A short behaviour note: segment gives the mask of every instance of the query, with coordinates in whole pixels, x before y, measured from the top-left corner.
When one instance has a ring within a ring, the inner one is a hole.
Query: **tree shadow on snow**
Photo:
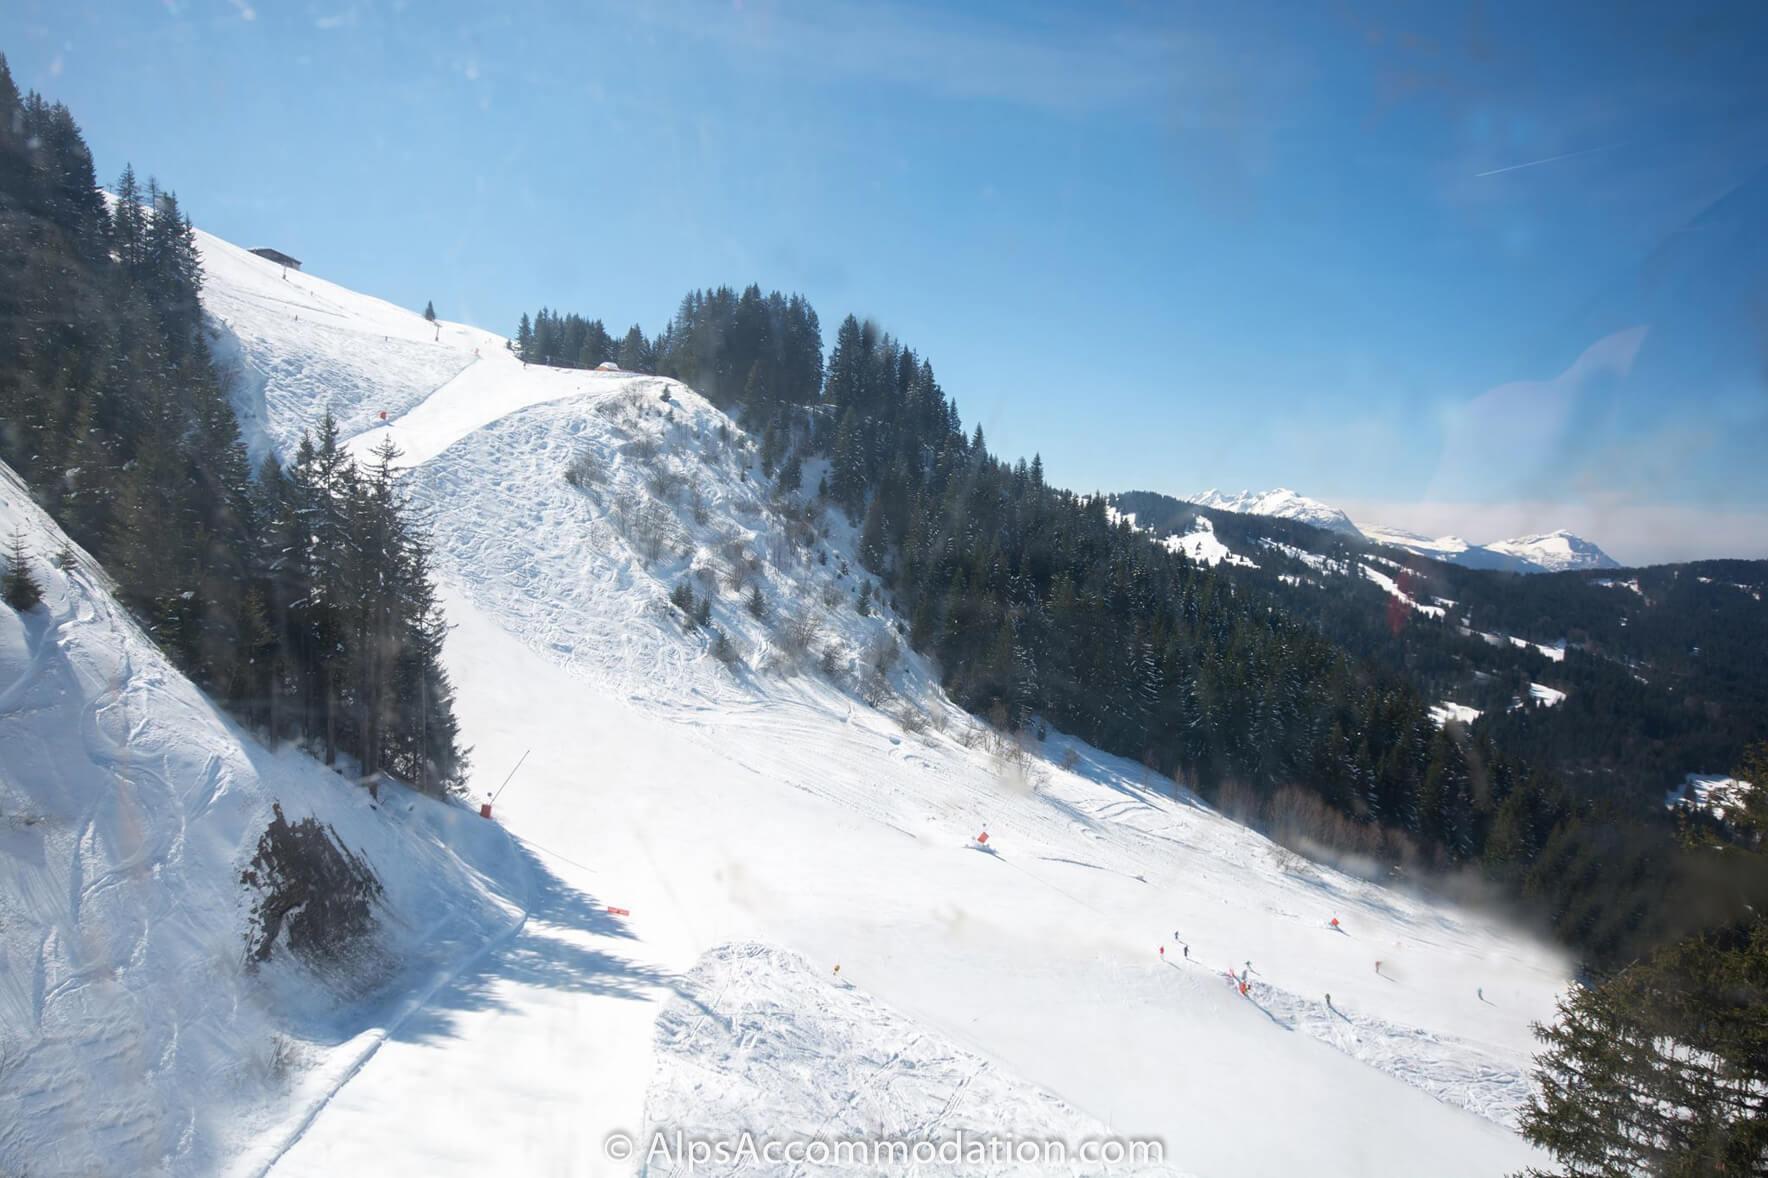
[[[660,990],[681,991],[681,981],[675,975],[638,963],[593,942],[590,938],[638,939],[624,923],[607,913],[605,902],[557,877],[530,849],[518,843],[519,853],[526,859],[533,885],[530,913],[523,927],[501,943],[494,946],[443,987],[398,1027],[391,1037],[399,1041],[423,1042],[453,1037],[460,1014],[515,1009],[503,991],[531,987],[631,1000],[647,1000]]]

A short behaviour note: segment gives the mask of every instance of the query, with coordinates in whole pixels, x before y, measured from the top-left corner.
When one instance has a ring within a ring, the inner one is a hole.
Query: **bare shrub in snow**
[[[279,1032],[272,1032],[262,1063],[265,1074],[279,1087],[285,1087],[291,1076],[303,1063],[303,1053],[295,1040]]]
[[[1261,810],[1259,795],[1252,789],[1240,782],[1229,780],[1220,787],[1215,800],[1217,808],[1224,815],[1247,825],[1257,825]]]
[[[666,508],[648,499],[636,502],[629,498],[620,498],[613,504],[610,513],[617,531],[647,563],[654,562],[673,544],[677,528],[671,514]]]
[[[823,586],[822,593],[822,601],[825,608],[833,609],[840,605],[842,598],[841,590],[831,582]]]
[[[655,563],[669,545],[675,530],[674,520],[666,509],[652,501],[643,505],[637,514],[633,538],[635,546],[647,563]]]
[[[1060,766],[1064,769],[1073,772],[1080,763],[1080,755],[1071,745],[1064,750],[1059,761]]]
[[[727,574],[727,583],[732,592],[739,593],[748,588],[758,593],[761,570],[760,558],[746,553],[731,565]]]
[[[695,524],[704,525],[709,521],[709,506],[705,494],[703,486],[697,478],[691,482],[689,489],[689,505]]]
[[[798,552],[792,544],[789,536],[784,529],[776,529],[769,535],[769,560],[777,568],[789,568],[797,563]]]
[[[929,720],[925,713],[911,705],[906,704],[897,711],[896,716],[897,721],[904,731],[912,735],[924,732],[929,727]]]
[[[1287,785],[1273,795],[1265,809],[1266,826],[1273,840],[1306,855],[1327,855],[1334,858],[1347,855],[1362,857],[1377,855],[1382,849],[1380,831],[1369,824],[1361,823],[1333,809],[1314,793]],[[1291,874],[1311,876],[1312,865],[1296,856],[1295,860],[1279,859],[1278,865]]]
[[[805,613],[797,613],[782,620],[775,639],[783,653],[796,660],[804,658],[820,637],[820,628],[815,619]]]
[[[897,641],[887,632],[875,634],[869,642],[866,653],[866,661],[880,672],[887,672],[897,665],[901,657],[901,650]]]
[[[651,469],[648,479],[648,486],[653,495],[672,504],[684,481],[683,477],[665,462],[659,461]]]
[[[870,707],[881,708],[895,697],[885,676],[870,667],[862,675],[860,681],[860,698]]]
[[[566,468],[565,477],[568,484],[580,489],[601,483],[605,477],[605,465],[599,456],[592,449],[578,450]]]
[[[650,462],[656,459],[660,451],[658,440],[646,432],[621,445],[621,452],[643,462]]]
[[[376,922],[374,910],[383,889],[369,865],[344,846],[334,829],[310,816],[290,824],[278,804],[273,804],[273,818],[260,838],[256,853],[239,882],[257,893],[248,923],[247,962],[252,966],[267,960],[282,945],[310,966],[322,970],[352,954],[371,937]]]

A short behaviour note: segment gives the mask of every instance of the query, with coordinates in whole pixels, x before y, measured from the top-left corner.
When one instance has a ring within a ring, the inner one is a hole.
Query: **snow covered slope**
[[[275,1173],[631,1173],[642,1156],[610,1158],[606,1138],[671,1125],[726,1132],[748,1111],[758,1127],[821,1132],[976,1125],[1043,1136],[1111,1132],[1163,1139],[1170,1167],[1203,1175],[1501,1173],[1539,1160],[1513,1130],[1528,1091],[1529,1021],[1549,1016],[1567,968],[1556,953],[1475,917],[1310,864],[1215,813],[1185,789],[1065,737],[1005,742],[952,707],[855,560],[853,527],[836,512],[773,488],[742,430],[693,391],[663,378],[534,368],[446,323],[434,345],[461,363],[385,425],[353,431],[359,454],[385,436],[405,450],[412,503],[431,523],[452,631],[447,651],[465,734],[489,789],[527,753],[496,815],[550,870],[521,932],[435,994],[364,1066],[280,1161]],[[295,438],[319,407],[272,397],[269,436]],[[371,373],[392,336],[358,326],[350,366]],[[277,380],[301,387],[300,340],[282,338]],[[700,628],[667,600],[684,583],[710,616]],[[270,327],[246,322],[238,339],[270,338]],[[327,334],[313,363],[337,363]],[[343,304],[319,279],[309,297]],[[1245,997],[1225,976],[1247,971]],[[210,297],[231,279],[211,270]]]
[[[0,1172],[11,1174],[202,1174],[262,1168],[365,1057],[418,995],[514,924],[526,874],[507,837],[465,809],[384,786],[380,803],[297,751],[268,752],[238,728],[173,668],[112,598],[103,574],[77,549],[64,568],[51,563],[67,539],[31,501],[12,471],[0,465],[0,535],[19,529],[47,595],[41,605],[22,615],[0,605]],[[246,966],[255,890],[241,881],[278,806],[289,823],[316,817],[337,844],[370,865],[382,887],[371,934],[317,968],[292,957],[284,939],[258,969]]]
[[[196,235],[205,274],[203,300],[213,353],[227,380],[254,468],[268,453],[292,454],[303,429],[312,428],[329,409],[346,437],[370,427],[384,410],[391,417],[412,408],[473,362],[475,350],[504,346],[501,337],[459,324],[432,324],[419,314],[338,286],[307,272],[293,271],[199,230]]]
[[[1232,496],[1212,489],[1190,497],[1189,501],[1205,507],[1238,513],[1288,519],[1355,536],[1361,534],[1357,526],[1339,509],[1284,488],[1261,492],[1243,491]]]

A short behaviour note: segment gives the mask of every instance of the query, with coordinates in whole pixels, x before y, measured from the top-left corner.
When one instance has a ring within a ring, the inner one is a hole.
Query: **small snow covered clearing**
[[[23,1174],[205,1174],[265,1166],[425,991],[518,921],[516,902],[499,881],[512,879],[519,860],[506,836],[465,809],[384,784],[378,800],[300,752],[264,750],[175,670],[112,597],[104,576],[31,501],[13,471],[0,465],[0,534],[19,529],[46,596],[24,615],[0,606],[0,1172]],[[276,924],[260,923],[254,907],[302,869],[260,841],[273,828],[335,864],[365,864],[375,893],[350,936],[302,920],[305,903]]]
[[[1665,806],[1672,809],[1682,807],[1709,813],[1722,820],[1728,812],[1740,809],[1746,804],[1748,793],[1755,787],[1750,783],[1727,775],[1690,773],[1678,786],[1666,793]]]
[[[1213,525],[1208,518],[1199,516],[1195,521],[1191,532],[1181,535],[1167,536],[1163,542],[1169,551],[1182,552],[1192,561],[1214,566],[1225,561],[1230,564],[1257,568],[1255,562],[1231,551],[1216,536]]]
[[[1547,707],[1552,707],[1564,701],[1566,697],[1566,692],[1539,683],[1531,682],[1529,687],[1531,699],[1542,706]]]
[[[1479,718],[1482,713],[1479,709],[1445,700],[1429,709],[1431,720],[1436,726],[1441,727],[1451,721],[1463,724],[1470,724]]]
[[[1301,548],[1265,537],[1259,540],[1261,545],[1285,555],[1304,564],[1318,572],[1340,575],[1348,575],[1349,567],[1346,562],[1335,560]]]
[[[855,527],[809,491],[784,492],[762,471],[756,445],[726,414],[680,383],[646,375],[524,367],[502,347],[444,323],[437,347],[460,362],[399,403],[366,385],[351,396],[390,415],[351,436],[359,456],[385,437],[405,452],[403,483],[431,531],[452,632],[445,652],[483,793],[528,754],[487,826],[519,837],[537,880],[526,924],[401,1023],[276,1165],[280,1175],[419,1169],[431,1174],[631,1173],[644,1159],[609,1159],[605,1139],[664,1124],[712,1137],[742,1124],[847,1133],[930,1125],[1162,1138],[1168,1166],[1205,1175],[1494,1174],[1541,1160],[1513,1131],[1533,1044],[1529,1022],[1549,1017],[1568,970],[1559,954],[1477,917],[1312,864],[1219,815],[1182,787],[1063,736],[1003,738],[955,708],[940,691],[938,670],[906,647],[895,606],[858,563]],[[307,388],[299,338],[254,321],[237,327],[246,366]],[[382,330],[378,303],[350,324],[353,371],[378,372],[382,351],[433,337]],[[292,396],[266,399],[279,447],[313,425],[324,404]],[[1177,539],[1195,559],[1240,561],[1207,528]],[[225,265],[209,270],[211,314],[237,277]],[[281,313],[276,304],[239,296],[230,320]],[[315,369],[334,365],[335,336],[314,344]],[[1247,996],[1226,983],[1227,970],[1251,971]]]

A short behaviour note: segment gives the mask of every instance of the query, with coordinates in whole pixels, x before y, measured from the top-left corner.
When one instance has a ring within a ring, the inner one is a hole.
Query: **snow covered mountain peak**
[[[1563,529],[1551,532],[1494,542],[1484,546],[1489,550],[1514,556],[1544,570],[1557,572],[1578,569],[1601,569],[1622,567],[1594,543]]]
[[[1188,498],[1191,503],[1217,510],[1298,521],[1349,536],[1367,539],[1421,556],[1469,567],[1531,573],[1621,567],[1595,544],[1563,529],[1485,544],[1476,544],[1452,534],[1433,538],[1408,530],[1369,523],[1357,523],[1337,507],[1281,487],[1261,492],[1243,491],[1230,495],[1213,488]]]
[[[1293,520],[1354,536],[1361,534],[1356,526],[1344,512],[1323,502],[1303,496],[1292,490],[1280,487],[1261,492],[1243,491],[1233,495],[1225,494],[1213,488],[1189,498],[1190,502],[1217,510]]]

